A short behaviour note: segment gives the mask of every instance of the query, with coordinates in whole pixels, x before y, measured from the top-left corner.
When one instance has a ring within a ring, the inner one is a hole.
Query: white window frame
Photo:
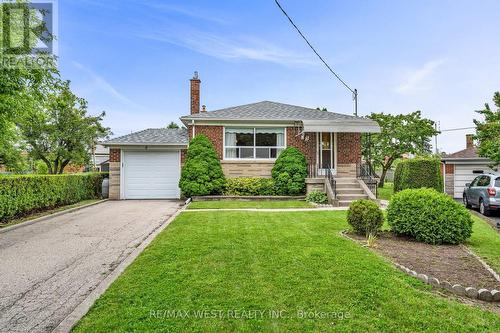
[[[240,126],[236,125],[232,126],[223,127],[223,160],[236,161],[275,161],[277,158],[256,158],[256,148],[263,148],[274,149],[272,148],[281,149],[285,149],[287,146],[287,128],[282,126],[271,126],[273,125],[265,126]],[[278,128],[283,129],[284,141],[284,146],[256,146],[256,128]],[[240,128],[253,129],[253,146],[226,146],[225,137],[226,139],[226,128]],[[253,148],[253,156],[255,157],[249,158],[226,158],[226,148]]]

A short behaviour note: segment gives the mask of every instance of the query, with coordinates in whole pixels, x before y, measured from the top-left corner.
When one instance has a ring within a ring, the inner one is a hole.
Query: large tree
[[[33,61],[32,50],[35,46],[38,39],[47,41],[53,38],[48,32],[45,25],[31,9],[26,1],[17,1],[16,3],[0,2],[0,9],[3,15],[0,16],[0,36],[5,37],[4,28],[8,28],[10,40],[24,40],[25,36],[23,28],[26,21],[31,22],[29,43],[20,43],[18,48],[13,49],[4,43],[5,39],[0,42],[0,163],[11,169],[16,169],[19,164],[21,157],[22,147],[18,139],[15,127],[16,120],[25,110],[29,100],[42,99],[42,87],[49,87],[51,82],[58,76],[54,58],[47,54],[39,55],[44,61]],[[22,12],[25,16],[12,16],[6,14],[9,6],[17,6],[17,13]]]
[[[20,119],[19,127],[26,142],[30,156],[35,160],[42,160],[47,166],[49,174],[60,174],[68,164],[84,164],[89,163],[92,148],[97,141],[110,135],[109,128],[103,127],[102,122],[105,112],[95,116],[87,116],[87,101],[72,94],[68,80],[57,84],[55,88],[46,95],[43,104],[33,100],[29,108]]]
[[[394,115],[381,113],[373,113],[368,117],[377,122],[381,128],[381,133],[368,134],[364,134],[362,138],[362,152],[365,159],[370,166],[375,168],[380,167],[382,170],[380,177],[379,187],[383,187],[387,172],[398,158],[401,158],[403,154],[429,154],[431,151],[431,138],[439,133],[434,126],[434,122],[428,119],[421,117],[421,112],[418,111],[407,114]]]
[[[475,138],[479,141],[478,152],[480,156],[487,157],[492,161],[491,166],[493,169],[498,170],[500,163],[500,92],[494,92],[493,100],[497,110],[492,110],[487,102],[484,110],[475,111],[484,117],[484,121],[474,120],[476,127],[476,134]]]

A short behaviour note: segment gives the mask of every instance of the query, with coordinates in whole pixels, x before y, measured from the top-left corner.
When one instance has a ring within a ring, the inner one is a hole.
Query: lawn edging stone
[[[477,288],[471,287],[465,287],[459,284],[452,285],[449,281],[439,281],[439,279],[416,272],[405,266],[389,260],[395,267],[408,275],[416,278],[423,282],[431,285],[434,287],[445,289],[459,296],[464,296],[473,299],[477,299],[488,302],[500,302],[500,291],[494,289],[490,290],[482,288],[478,290]],[[464,246],[466,249],[482,263],[495,278],[498,279],[498,274],[483,261]],[[357,240],[350,237],[346,234],[346,231],[341,231],[339,235],[365,247],[369,247],[367,245],[363,244]]]

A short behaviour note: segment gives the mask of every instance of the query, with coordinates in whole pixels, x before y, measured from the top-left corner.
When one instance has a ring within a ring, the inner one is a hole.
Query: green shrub
[[[297,148],[289,147],[282,151],[275,163],[275,164],[272,170],[272,176],[276,185],[277,194],[282,195],[299,195],[305,193],[305,179],[307,176],[307,170],[308,168],[305,156]]]
[[[205,135],[197,135],[191,140],[186,156],[186,160],[181,172],[181,176],[179,186],[184,196],[189,197],[199,195],[212,195],[221,194],[224,188],[225,183],[225,179],[219,159],[211,142]]]
[[[354,201],[350,204],[349,209],[347,213],[347,219],[349,224],[354,230],[357,233],[366,235],[375,234],[379,231],[383,224],[384,220],[384,216],[382,211],[374,201],[364,199]]]
[[[275,195],[274,180],[269,178],[245,178],[230,178],[226,180],[224,195],[249,196],[270,196]]]
[[[0,221],[4,221],[11,218],[19,216],[27,215],[33,212],[49,209],[59,206],[76,203],[83,200],[100,198],[102,186],[103,173],[85,173],[83,174],[43,175],[19,175],[0,177]]]
[[[441,163],[439,159],[431,158],[417,158],[413,159],[402,160],[396,167],[394,178],[394,191],[395,193],[405,189],[432,188],[440,192],[443,192],[443,181],[441,173]]]
[[[393,232],[413,237],[420,241],[431,244],[440,244],[444,243],[453,244],[461,243],[471,236],[473,222],[467,209],[445,194],[437,192],[433,189],[410,189],[404,190],[394,195],[389,204],[387,211],[387,220]]]
[[[327,202],[328,200],[327,194],[324,192],[315,190],[315,191],[310,192],[306,197],[306,201],[315,203],[319,204],[323,204]]]

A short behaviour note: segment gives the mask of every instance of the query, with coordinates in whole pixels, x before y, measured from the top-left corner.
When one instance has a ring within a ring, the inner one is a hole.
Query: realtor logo
[[[21,62],[24,65],[38,64],[40,65],[49,60],[53,61],[57,55],[57,42],[56,38],[57,28],[57,22],[56,18],[57,12],[57,2],[52,0],[12,1],[0,0],[0,17],[1,23],[0,28],[1,40],[0,57],[2,57],[2,66],[11,66]]]

